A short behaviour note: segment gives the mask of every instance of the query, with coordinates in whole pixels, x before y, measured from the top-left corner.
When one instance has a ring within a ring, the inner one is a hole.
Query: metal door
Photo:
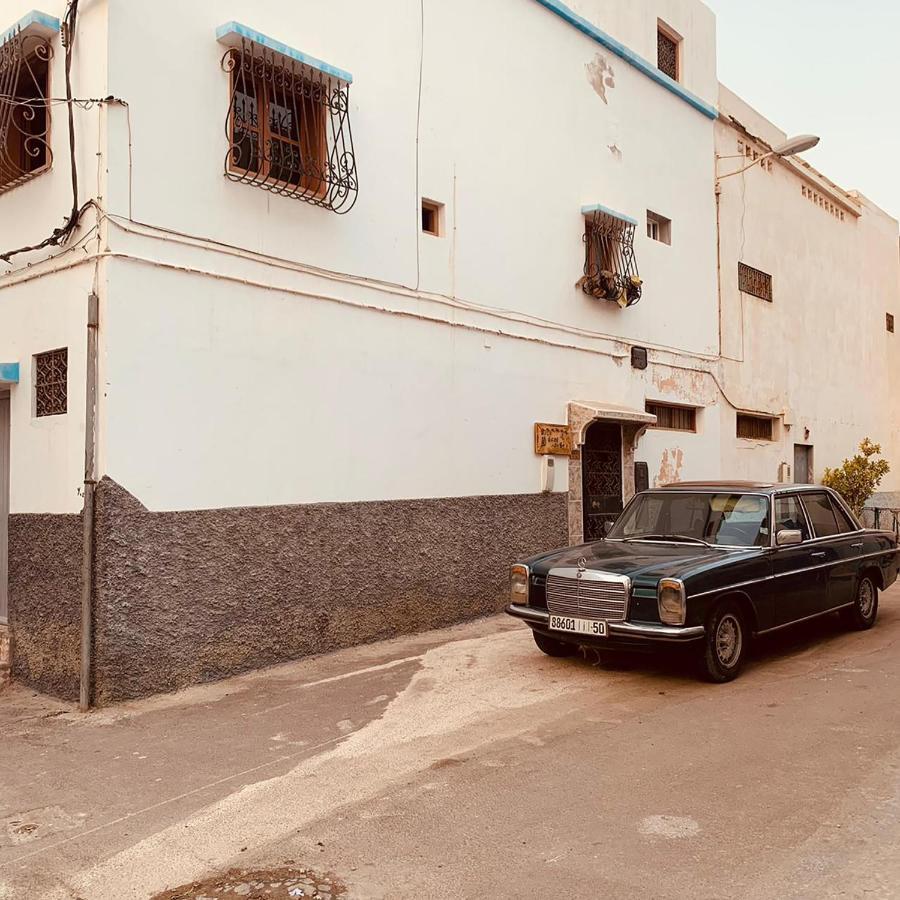
[[[8,534],[10,450],[10,403],[8,394],[0,397],[0,622],[6,622],[8,611]]]
[[[808,445],[794,444],[794,483],[803,484],[813,484],[812,458],[812,446]]]
[[[582,474],[584,537],[586,542],[601,539],[604,535],[604,524],[608,521],[614,521],[623,510],[622,431],[620,424],[595,421],[588,429],[582,451]]]

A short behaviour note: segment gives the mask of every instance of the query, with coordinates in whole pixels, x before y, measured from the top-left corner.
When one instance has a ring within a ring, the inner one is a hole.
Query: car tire
[[[707,620],[701,671],[704,679],[716,683],[724,683],[732,680],[738,676],[742,668],[747,649],[749,637],[743,613],[738,603],[727,600],[716,607]]]
[[[871,575],[864,575],[858,581],[853,605],[842,610],[841,615],[844,624],[849,628],[855,630],[866,630],[872,627],[875,623],[878,611],[878,589]]]
[[[572,657],[578,650],[577,645],[568,643],[552,638],[537,631],[533,631],[533,637],[536,645],[546,655],[559,658]]]

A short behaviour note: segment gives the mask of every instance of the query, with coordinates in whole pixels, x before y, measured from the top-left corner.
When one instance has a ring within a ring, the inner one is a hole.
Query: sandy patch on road
[[[423,770],[438,761],[523,732],[533,726],[533,719],[520,711],[595,681],[592,671],[537,655],[527,635],[517,631],[439,646],[423,654],[421,668],[379,718],[353,733],[333,749],[307,760],[285,776],[247,786],[204,811],[157,834],[116,855],[76,879],[72,886],[76,894],[96,900],[144,900],[148,895],[172,885],[186,883],[233,864],[245,847],[256,848],[289,835],[343,806],[373,798],[391,784]]]

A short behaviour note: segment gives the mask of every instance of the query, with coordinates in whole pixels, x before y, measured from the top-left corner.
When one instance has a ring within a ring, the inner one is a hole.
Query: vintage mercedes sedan
[[[508,613],[528,623],[538,648],[551,656],[571,656],[580,646],[598,649],[646,649],[673,642],[692,645],[703,675],[714,682],[726,682],[739,675],[751,638],[837,611],[850,629],[868,629],[876,622],[879,592],[895,582],[898,574],[898,544],[894,533],[863,528],[839,495],[820,486],[712,482],[675,484],[635,495],[601,541],[540,554],[512,566]]]

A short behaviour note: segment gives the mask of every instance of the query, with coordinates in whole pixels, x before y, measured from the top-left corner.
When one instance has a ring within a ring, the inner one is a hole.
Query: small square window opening
[[[651,239],[666,244],[671,244],[671,220],[661,215],[648,210],[646,214],[647,220],[647,236]]]
[[[894,319],[894,315],[886,312],[886,328],[889,333],[894,333],[895,329]]]
[[[421,212],[422,232],[436,236],[441,236],[442,232],[443,205],[434,201],[423,199],[421,203]]]
[[[773,280],[770,274],[752,267],[740,261],[738,267],[739,292],[747,293],[769,302],[773,302]]]
[[[657,30],[657,66],[665,74],[676,81],[680,80],[681,37],[664,23],[660,19]]]
[[[67,414],[67,375],[68,361],[67,347],[39,354],[34,356],[34,410],[36,418]]]

